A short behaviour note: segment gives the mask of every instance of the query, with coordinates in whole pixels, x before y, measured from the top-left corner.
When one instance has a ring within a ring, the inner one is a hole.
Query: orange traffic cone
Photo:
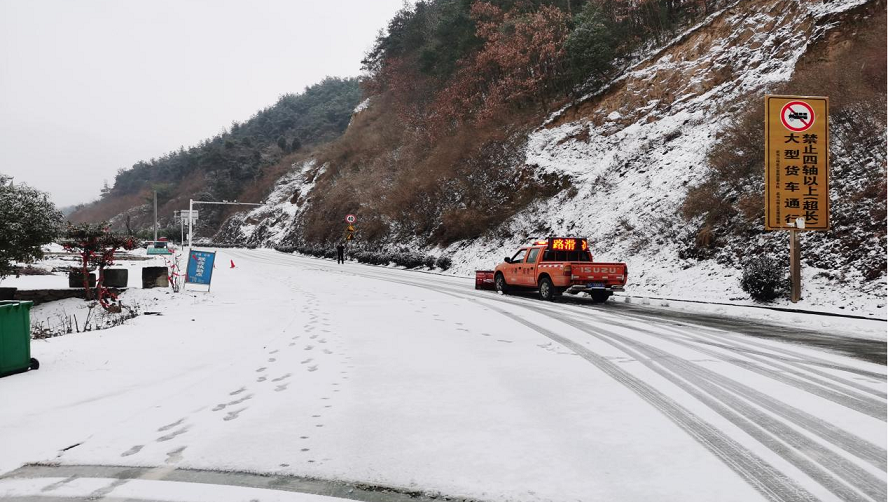
[[[230,268],[236,268],[235,265],[234,261],[232,260],[230,260],[231,264],[230,263]]]

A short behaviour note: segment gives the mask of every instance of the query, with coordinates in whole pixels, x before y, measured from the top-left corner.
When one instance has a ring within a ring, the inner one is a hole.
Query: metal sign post
[[[796,226],[790,230],[790,273],[791,291],[790,298],[793,303],[797,303],[801,298],[801,252],[799,238],[799,230],[805,230],[805,225],[804,218],[798,218],[795,224]]]
[[[354,239],[354,233],[356,230],[353,224],[356,222],[356,216],[352,214],[349,214],[344,218],[348,225],[346,229],[345,236],[346,244]]]
[[[782,96],[767,95],[765,99],[765,230],[790,230],[790,256],[791,300],[794,304],[801,299],[801,253],[798,231],[803,230],[825,231],[830,229],[828,97]]]
[[[192,220],[197,221],[198,217],[198,211],[176,210],[174,213],[174,220],[180,220],[180,245],[184,246],[185,243],[184,238],[184,232],[185,220],[190,217]]]

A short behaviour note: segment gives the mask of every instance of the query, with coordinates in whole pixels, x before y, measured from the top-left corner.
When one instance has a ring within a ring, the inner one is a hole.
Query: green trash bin
[[[30,309],[34,302],[27,301],[0,301],[0,377],[33,369],[37,369],[39,365],[36,359],[30,357]]]

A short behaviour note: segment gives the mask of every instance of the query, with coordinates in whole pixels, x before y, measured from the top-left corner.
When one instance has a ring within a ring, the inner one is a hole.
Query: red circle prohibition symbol
[[[348,214],[345,219],[347,223],[353,223],[357,220],[356,219],[355,215],[351,214]]]
[[[807,130],[814,124],[815,116],[813,109],[808,103],[801,101],[792,101],[783,106],[781,110],[780,116],[782,124],[789,130],[795,132],[801,132]]]

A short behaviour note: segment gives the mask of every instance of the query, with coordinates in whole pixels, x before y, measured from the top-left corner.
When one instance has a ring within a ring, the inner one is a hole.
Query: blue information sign
[[[188,262],[186,279],[186,283],[210,285],[213,269],[213,265],[215,256],[215,252],[191,250]]]

